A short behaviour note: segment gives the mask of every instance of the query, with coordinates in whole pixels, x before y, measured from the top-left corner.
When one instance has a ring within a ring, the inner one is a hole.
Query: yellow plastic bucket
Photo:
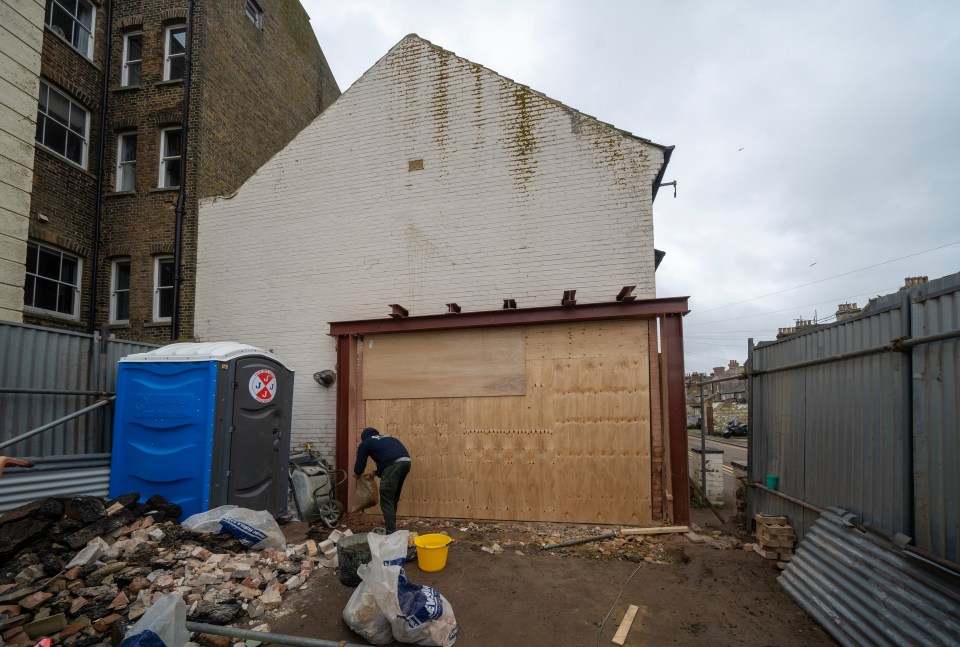
[[[442,570],[445,566],[448,550],[448,546],[453,540],[448,536],[440,534],[428,534],[415,537],[414,542],[418,549],[417,554],[418,565],[420,569],[425,572],[433,572]]]

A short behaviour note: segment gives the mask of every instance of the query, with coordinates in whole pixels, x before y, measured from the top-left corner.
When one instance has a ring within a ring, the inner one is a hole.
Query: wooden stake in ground
[[[725,523],[724,519],[723,519],[706,496],[699,485],[691,477],[690,481],[697,493],[723,525]]]
[[[634,619],[639,607],[635,605],[630,605],[623,618],[619,626],[617,631],[612,640],[612,643],[620,646],[624,645]]]

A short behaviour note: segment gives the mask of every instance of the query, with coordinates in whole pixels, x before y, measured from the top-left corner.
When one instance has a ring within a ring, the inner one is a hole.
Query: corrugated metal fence
[[[0,443],[93,404],[101,397],[115,393],[118,361],[122,356],[151,349],[157,345],[103,338],[100,334],[93,335],[10,322],[0,321]],[[2,453],[20,457],[41,459],[43,470],[7,474],[0,489],[0,511],[13,507],[13,492],[36,485],[48,493],[70,485],[87,493],[93,487],[105,489],[103,474],[104,461],[111,450],[112,407],[108,406],[5,448]],[[85,487],[84,475],[90,476],[90,487]]]
[[[760,343],[750,351],[751,442],[749,452],[750,481],[764,482],[765,475],[777,475],[779,491],[820,508],[840,508],[857,514],[862,522],[891,535],[901,533],[913,538],[916,546],[940,558],[960,563],[960,534],[958,420],[960,416],[960,338],[960,272],[877,300],[868,312],[852,320],[827,325],[774,342]],[[764,491],[752,489],[749,510],[788,515],[800,540],[820,515]]]

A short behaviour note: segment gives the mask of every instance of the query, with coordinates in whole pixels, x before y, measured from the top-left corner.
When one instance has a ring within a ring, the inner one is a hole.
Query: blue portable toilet
[[[275,354],[237,342],[215,342],[207,343],[179,343],[122,358],[119,363],[110,478],[110,497],[137,491],[143,501],[157,493],[183,508],[182,518],[226,504],[282,515],[287,505],[289,443],[294,371]]]

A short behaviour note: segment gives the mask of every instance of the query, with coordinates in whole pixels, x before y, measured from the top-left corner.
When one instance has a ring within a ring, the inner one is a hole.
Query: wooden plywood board
[[[650,383],[650,358],[646,320],[623,322],[602,322],[559,325],[565,332],[542,326],[526,330],[524,395],[488,397],[370,399],[364,390],[366,423],[401,439],[413,455],[413,469],[405,485],[399,512],[403,515],[489,519],[553,521],[639,525],[651,522]],[[598,339],[598,353],[572,352],[568,339]],[[364,377],[369,378],[373,370],[365,360]],[[556,340],[552,351],[547,339]]]
[[[526,335],[527,339],[527,354],[529,359],[550,359],[595,357],[604,358],[629,356],[635,354],[638,348],[645,348],[647,344],[647,322],[643,320],[612,320],[606,321],[575,324],[554,324],[528,327]]]
[[[650,368],[649,382],[654,391],[649,400],[651,412],[651,498],[652,514],[654,518],[662,518],[664,507],[664,494],[662,478],[663,466],[664,429],[662,425],[660,410],[660,397],[654,394],[659,393],[660,375],[659,366],[658,335],[657,326],[651,321],[648,332],[648,340]]]
[[[523,328],[513,327],[379,335],[366,336],[363,341],[363,397],[368,400],[436,398],[487,397],[525,394],[525,345]]]

